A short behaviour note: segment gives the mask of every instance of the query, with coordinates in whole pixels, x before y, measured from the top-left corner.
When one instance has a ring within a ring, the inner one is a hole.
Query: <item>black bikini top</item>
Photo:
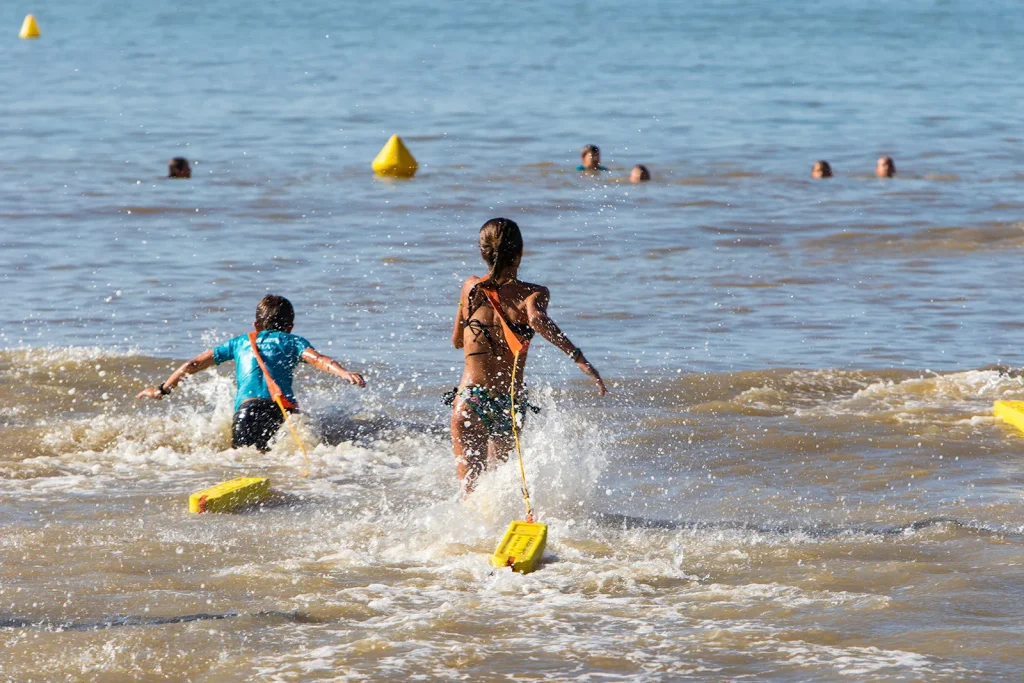
[[[467,316],[463,319],[463,323],[473,334],[475,339],[483,335],[488,342],[492,354],[498,356],[502,355],[496,346],[489,328],[500,328],[500,321],[489,325],[472,318],[473,313],[484,303],[488,303],[493,309],[494,306],[486,296],[478,297],[479,283],[470,290],[467,305]],[[528,324],[505,321],[509,328],[514,334],[524,340],[527,345],[534,336],[536,331]],[[486,352],[476,352],[468,355],[479,355]],[[501,311],[496,311],[497,315],[502,316]],[[474,299],[480,298],[474,306]]]

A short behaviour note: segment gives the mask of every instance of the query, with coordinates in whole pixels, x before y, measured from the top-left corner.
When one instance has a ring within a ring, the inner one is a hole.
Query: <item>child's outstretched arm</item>
[[[312,348],[308,348],[301,354],[301,359],[305,362],[320,370],[337,376],[356,386],[365,387],[366,383],[364,379],[360,374],[346,370],[342,365],[333,359],[316,351]]]
[[[172,388],[177,385],[185,375],[191,375],[215,366],[213,350],[208,350],[182,365],[171,374],[166,381],[157,386],[147,388],[137,395],[136,399],[147,398],[159,400],[169,393]]]
[[[551,343],[569,356],[581,370],[595,381],[600,395],[605,395],[607,390],[598,372],[584,356],[582,350],[575,346],[547,314],[547,308],[550,298],[549,290],[542,287],[537,293],[528,297],[526,303],[530,326]]]

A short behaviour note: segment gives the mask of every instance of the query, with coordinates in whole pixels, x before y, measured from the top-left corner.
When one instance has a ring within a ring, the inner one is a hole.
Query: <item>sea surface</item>
[[[557,2],[193,3],[41,0],[0,9],[0,680],[395,681],[1024,680],[1024,435],[991,417],[993,400],[1024,399],[1021,296],[1024,249],[1024,7],[1014,0]],[[489,473],[469,500],[460,501],[441,394],[459,380],[461,356],[449,343],[461,279],[485,271],[475,244],[478,227],[496,215],[517,220],[527,243],[520,277],[551,287],[551,314],[605,376],[611,393],[602,400],[573,364],[538,338],[526,377],[542,412],[528,421],[523,452],[537,515],[551,534],[542,568],[526,576],[490,569],[487,558],[509,522],[524,515],[514,462]],[[186,359],[250,328],[257,300],[272,291],[296,303],[296,332],[368,379],[365,391],[301,368],[296,379],[312,473],[287,432],[267,454],[229,448],[234,386],[230,366],[199,374],[161,403],[133,399]],[[188,493],[240,475],[268,475],[278,496],[265,508],[236,515],[188,515]],[[377,180],[369,163],[393,132],[401,135],[421,166],[412,181]],[[599,144],[608,173],[594,179],[573,172],[583,144]],[[168,158],[192,159],[192,180],[164,179]],[[26,11],[38,17],[41,40],[15,38]],[[872,171],[879,155],[894,156],[898,176],[879,181]],[[810,180],[814,160],[830,160],[835,178]],[[650,184],[625,182],[634,163],[650,167]]]

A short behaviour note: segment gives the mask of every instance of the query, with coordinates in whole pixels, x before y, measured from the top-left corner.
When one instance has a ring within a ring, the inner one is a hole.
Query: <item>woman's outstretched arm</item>
[[[548,288],[541,287],[538,292],[528,297],[526,303],[530,326],[574,361],[581,370],[595,381],[600,395],[605,395],[607,390],[598,372],[585,357],[580,349],[573,344],[554,321],[547,315],[547,309],[550,299]]]

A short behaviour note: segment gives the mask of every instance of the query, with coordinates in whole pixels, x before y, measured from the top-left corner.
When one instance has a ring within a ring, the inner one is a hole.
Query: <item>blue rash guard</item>
[[[257,337],[257,346],[271,376],[278,385],[286,398],[294,402],[292,379],[295,366],[300,362],[302,353],[313,346],[305,339],[293,334],[276,331],[260,331]],[[267,399],[271,398],[262,372],[255,358],[247,335],[240,335],[213,349],[213,361],[218,365],[231,360],[235,360],[237,389],[235,406],[236,412],[244,401],[256,398]]]
[[[595,169],[588,169],[581,165],[576,166],[576,170],[581,172],[584,171],[608,171],[608,168],[602,165],[598,165]]]

